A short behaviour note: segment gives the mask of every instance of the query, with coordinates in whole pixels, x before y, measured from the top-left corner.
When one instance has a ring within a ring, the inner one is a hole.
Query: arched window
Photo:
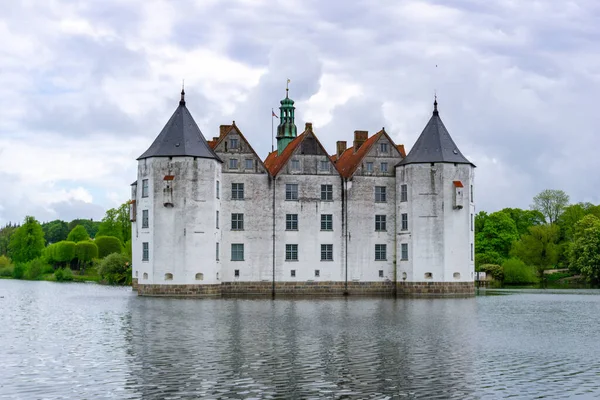
[[[460,279],[461,275],[459,272],[455,272],[453,275],[453,278],[456,279]]]
[[[146,273],[143,274],[143,279],[146,280],[148,279],[148,274]]]
[[[427,279],[432,279],[433,277],[431,272],[427,272],[424,274],[424,278]]]
[[[167,280],[173,280],[173,274],[171,273],[166,273],[164,279]]]
[[[203,273],[198,273],[195,275],[195,279],[198,280],[203,280],[204,278],[204,277]]]

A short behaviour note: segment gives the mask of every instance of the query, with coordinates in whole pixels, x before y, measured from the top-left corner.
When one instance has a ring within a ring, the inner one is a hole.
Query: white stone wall
[[[473,280],[473,263],[470,256],[470,245],[473,241],[474,232],[470,230],[470,220],[474,207],[469,200],[469,192],[473,179],[473,166],[465,164],[453,164],[437,163],[433,165],[429,164],[412,164],[398,167],[396,171],[397,181],[397,229],[399,233],[397,243],[398,265],[398,281],[417,282],[469,282]],[[453,209],[454,180],[461,181],[464,186],[463,209]],[[408,213],[408,231],[400,231],[401,213]],[[408,201],[400,202],[401,184],[407,184]],[[408,243],[408,260],[401,260],[401,243]],[[461,277],[455,278],[454,273],[459,273]],[[432,274],[429,279],[425,274]]]
[[[134,270],[138,270],[139,284],[211,284],[220,283],[217,278],[220,268],[216,261],[216,242],[220,240],[221,231],[216,228],[216,212],[220,210],[220,203],[216,198],[216,181],[221,179],[221,165],[217,160],[188,157],[175,157],[171,160],[167,158],[154,158],[139,161],[138,174],[138,183],[137,231],[134,236],[133,256]],[[174,175],[174,180],[169,182],[173,187],[172,207],[164,207],[163,202],[163,192],[166,175]],[[149,179],[149,198],[142,198],[142,179]],[[149,261],[142,261],[142,242],[149,242]],[[143,209],[149,210],[149,228],[141,228]],[[198,273],[202,274],[202,279],[195,279]],[[144,273],[148,273],[148,278],[144,280]],[[168,279],[167,274],[172,274],[172,279]]]

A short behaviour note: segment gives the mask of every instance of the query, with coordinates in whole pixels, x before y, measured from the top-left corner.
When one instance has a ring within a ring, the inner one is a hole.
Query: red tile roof
[[[287,162],[303,139],[306,136],[307,132],[305,131],[289,143],[279,156],[275,150],[269,154],[264,162],[265,166],[272,176],[276,176],[277,174]]]
[[[397,145],[397,148],[403,158],[407,157],[406,156],[406,152],[403,144],[399,144],[401,145]]]

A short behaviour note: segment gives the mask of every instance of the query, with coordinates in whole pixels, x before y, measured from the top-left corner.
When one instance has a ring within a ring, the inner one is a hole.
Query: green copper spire
[[[280,155],[286,147],[297,135],[297,130],[294,122],[295,120],[295,112],[294,101],[288,97],[289,91],[288,85],[290,81],[288,78],[286,86],[286,97],[280,103],[280,123],[277,128],[277,141],[278,155]]]

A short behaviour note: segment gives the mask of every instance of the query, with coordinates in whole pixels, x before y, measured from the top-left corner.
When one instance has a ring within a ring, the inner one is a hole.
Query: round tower
[[[474,203],[473,190],[475,165],[464,157],[450,136],[439,115],[436,98],[432,116],[410,152],[396,167],[397,201],[397,295],[436,296],[474,296]]]
[[[149,148],[138,159],[138,178],[133,201],[135,205],[132,238],[133,277],[137,279],[139,295],[209,295],[220,294],[220,282],[219,245],[221,236],[220,229],[220,201],[221,161],[208,144],[186,106],[185,93],[182,89],[179,105],[161,132]]]

